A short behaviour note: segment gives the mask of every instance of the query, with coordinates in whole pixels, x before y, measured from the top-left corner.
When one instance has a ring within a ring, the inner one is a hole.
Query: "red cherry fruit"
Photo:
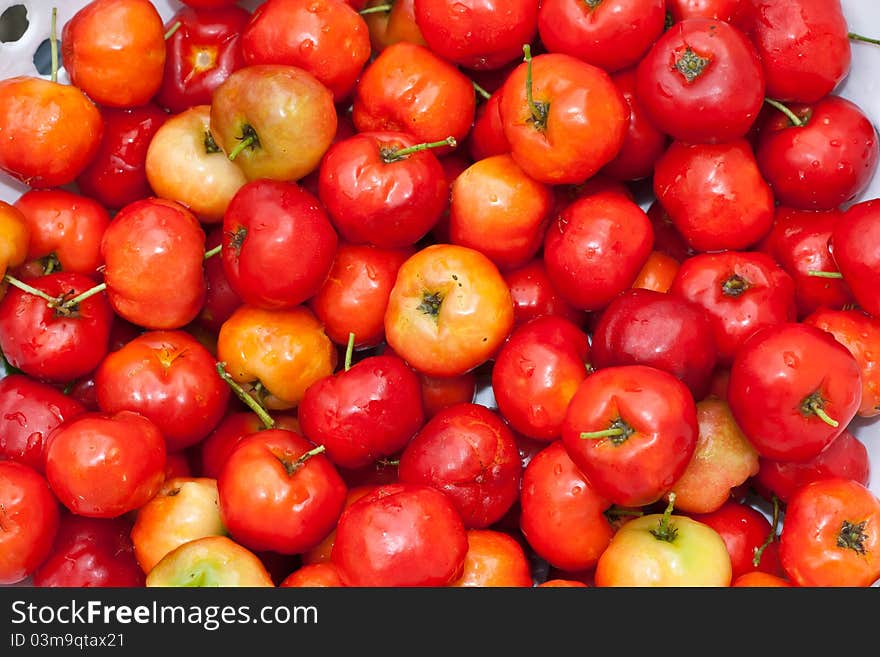
[[[0,509],[2,513],[2,523],[0,531],[0,585],[15,584],[24,580],[33,573],[48,556],[59,526],[59,504],[45,478],[35,470],[21,463],[0,460]]]
[[[586,0],[582,2],[572,2],[568,0],[543,0],[538,18],[538,28],[541,40],[548,52],[568,54],[610,72],[614,72],[635,65],[663,32],[666,13],[664,0]]]
[[[49,188],[61,186],[75,181],[98,151],[103,129],[103,120],[100,112],[91,99],[78,87],[29,76],[20,76],[0,80],[0,136],[4,145],[0,152],[0,171],[31,188]]]
[[[152,190],[147,179],[145,166],[147,150],[153,136],[170,116],[163,109],[151,102],[137,107],[126,108],[100,107],[104,129],[97,152],[77,178],[76,182],[82,194],[92,198],[107,208],[117,210],[130,203],[151,196]]]
[[[707,310],[712,321],[719,365],[729,366],[737,350],[746,338],[763,326],[796,320],[794,281],[768,254],[751,251],[725,251],[727,252],[698,254],[682,262],[668,292],[696,303]]]
[[[587,375],[587,363],[590,358],[590,344],[585,332],[568,320],[558,316],[544,315],[527,322],[512,333],[497,355],[492,371],[492,388],[498,409],[513,428],[528,437],[548,442],[560,437],[562,426],[568,406],[579,385]]]
[[[555,568],[573,572],[593,569],[615,532],[604,512],[612,506],[610,502],[599,495],[571,459],[561,440],[557,440],[538,452],[525,467],[522,484],[520,526],[523,536],[533,550]]]
[[[340,516],[331,555],[332,562],[336,567],[345,586],[382,587],[446,586],[461,576],[468,547],[467,535],[461,519],[449,498],[435,489],[425,485],[400,483],[380,486],[352,504]]]
[[[97,398],[100,409],[111,414],[125,409],[137,412],[153,421],[163,433],[169,451],[177,451],[191,446],[202,440],[219,422],[226,411],[230,395],[230,387],[217,375],[214,356],[197,340],[184,330],[168,331],[147,331],[108,355],[97,368],[95,375]]]
[[[698,429],[694,396],[681,381],[668,372],[644,365],[627,365],[601,369],[590,375],[581,383],[570,403],[562,429],[562,440],[569,455],[599,495],[620,506],[643,506],[657,501],[683,474],[696,448]]]
[[[814,326],[830,333],[835,339],[846,347],[858,362],[861,371],[862,393],[858,415],[862,417],[873,417],[880,414],[880,359],[880,320],[855,309],[851,310],[820,308],[803,319],[804,323]]]
[[[767,97],[781,101],[812,103],[831,93],[850,71],[851,55],[847,22],[842,10],[840,0],[750,0],[751,8],[745,17],[743,27],[759,53],[766,82]]]
[[[798,317],[802,318],[820,308],[840,309],[854,300],[844,280],[814,275],[818,272],[836,272],[837,268],[829,247],[832,231],[842,215],[839,210],[819,211],[798,210],[777,205],[773,227],[758,247],[773,257],[794,280]]]
[[[513,433],[496,413],[479,404],[465,403],[451,406],[440,411],[430,419],[406,446],[401,455],[398,475],[401,483],[428,485],[444,493],[454,505],[466,529],[483,529],[499,521],[509,510],[518,498],[522,468],[519,453]]]
[[[636,92],[641,104],[655,125],[674,139],[687,142],[714,143],[728,142],[745,136],[757,118],[764,101],[764,74],[755,48],[740,30],[723,21],[695,18],[676,23],[657,40],[637,66]]]
[[[44,445],[49,433],[64,422],[85,412],[85,407],[74,399],[64,394],[54,386],[40,382],[21,374],[8,374],[0,380],[0,460],[10,460],[20,462],[41,473],[44,471]]]
[[[399,267],[415,252],[412,247],[387,249],[365,244],[359,246],[341,242],[337,248],[333,264],[326,280],[317,293],[308,300],[308,305],[323,324],[326,335],[338,345],[347,345],[350,333],[355,335],[354,349],[359,349],[377,346],[384,339],[384,316]]]
[[[821,479],[844,478],[854,480],[865,486],[869,486],[870,476],[870,458],[865,444],[846,429],[814,458],[804,461],[781,461],[764,458],[759,458],[759,469],[752,482],[759,493],[769,499],[774,495],[785,504],[799,488],[813,481]]]
[[[737,139],[721,144],[687,144],[676,140],[656,162],[653,185],[658,199],[679,231],[691,247],[697,251],[744,250],[760,240],[772,227],[774,212],[774,199],[770,188],[761,175],[752,149],[744,139]]]
[[[107,353],[113,313],[105,293],[93,294],[73,304],[79,294],[87,293],[95,287],[94,280],[83,274],[61,272],[27,280],[31,287],[53,299],[51,303],[42,297],[16,287],[8,289],[0,304],[0,349],[10,364],[36,379],[57,383],[66,383],[90,373],[103,359]]]
[[[397,248],[413,245],[428,233],[447,206],[449,193],[442,166],[427,144],[419,144],[415,138],[403,132],[387,131],[383,132],[362,132],[332,145],[322,159],[320,167],[318,194],[329,214],[334,226],[344,240],[356,244],[367,243],[384,248]]]
[[[334,102],[340,102],[350,95],[371,53],[369,30],[363,18],[347,4],[338,0],[267,0],[259,4],[241,35],[241,49],[246,65],[268,64],[291,65],[306,70],[333,92]]]
[[[210,105],[213,92],[232,72],[246,65],[240,47],[240,36],[251,17],[251,13],[239,6],[211,8],[182,7],[165,22],[166,32],[175,29],[172,35],[166,39],[166,58],[162,84],[155,98],[158,104],[176,114],[197,105]]]
[[[789,109],[797,123],[781,112],[771,116],[762,125],[758,134],[756,157],[762,174],[771,187],[778,202],[795,209],[833,210],[854,199],[866,189],[877,169],[880,152],[876,128],[858,105],[839,96],[827,96],[810,105],[793,105]]]
[[[782,572],[778,554],[778,541],[766,542],[774,528],[765,516],[756,509],[744,503],[730,500],[713,512],[701,514],[690,514],[690,517],[716,530],[723,539],[731,558],[733,579],[747,572],[758,571],[780,576]],[[758,558],[757,566],[753,561]]]
[[[479,250],[497,265],[501,271],[513,269],[525,264],[534,258],[540,249],[554,201],[550,187],[534,180],[528,176],[510,155],[503,154],[476,161],[457,177],[452,185],[449,218],[450,242]]]
[[[835,263],[859,306],[874,317],[880,317],[880,198],[861,202],[851,206],[837,223],[832,232],[830,246]]]
[[[166,454],[165,440],[157,426],[150,419],[130,411],[122,411],[115,414],[85,413],[63,424],[50,434],[46,447],[46,475],[53,492],[70,511],[78,515],[97,518],[111,518],[121,516],[142,506],[157,493],[165,478]]]
[[[156,95],[162,83],[166,51],[162,18],[155,4],[149,0],[91,0],[80,8],[64,25],[61,35],[61,58],[72,85],[79,88],[100,105],[118,107],[134,107],[146,104]]]
[[[717,359],[712,322],[705,308],[677,296],[644,289],[632,289],[624,292],[609,304],[602,314],[592,336],[592,365],[598,369],[614,366],[639,364],[651,366],[668,372],[685,383],[697,400],[706,396]]]
[[[368,465],[381,458],[390,456],[401,450],[425,422],[419,378],[403,359],[395,355],[382,354],[365,358],[344,371],[317,381],[307,388],[297,413],[304,435],[317,444],[325,445],[327,457],[337,466],[352,469]]]
[[[269,551],[286,555],[301,553],[317,545],[334,528],[345,501],[347,488],[333,464],[309,441],[297,433],[282,429],[268,429],[247,436],[233,449],[223,466],[217,481],[221,518],[234,540],[255,551]]]
[[[728,402],[735,419],[745,435],[762,457],[783,461],[804,461],[814,458],[842,432],[858,411],[861,397],[860,367],[852,354],[828,333],[813,326],[801,323],[785,322],[762,328],[747,339],[739,349],[732,364],[728,389]]]
[[[652,250],[653,234],[651,223],[643,210],[634,202],[616,192],[602,192],[575,201],[566,207],[546,232],[543,255],[547,273],[555,289],[572,305],[583,310],[595,310],[603,308],[619,293],[631,287]]]
[[[127,205],[118,212],[104,234],[101,249],[105,264],[104,272],[108,297],[115,312],[131,323],[149,329],[172,329],[181,328],[196,318],[204,302],[205,292],[204,266],[205,232],[195,215],[181,204],[171,200],[150,197]]]
[[[79,516],[71,513],[61,515],[60,525],[50,554],[33,575],[33,586],[41,587],[144,587],[145,574],[136,560],[130,534],[133,523],[131,519],[126,517],[108,519]]]
[[[386,48],[366,66],[357,84],[353,98],[352,117],[358,132],[381,131],[398,131],[411,133],[419,143],[432,143],[452,137],[458,143],[463,143],[473,124],[476,102],[472,81],[456,67],[423,46],[401,41]],[[450,147],[446,147],[437,153],[449,152]]]
[[[234,291],[249,305],[270,310],[291,308],[302,303],[315,294],[324,282],[331,268],[338,241],[338,237],[320,201],[295,182],[260,179],[245,183],[232,198],[223,217],[224,236],[221,255],[227,280]]]
[[[28,260],[40,259],[44,273],[60,270],[98,277],[98,269],[103,263],[100,251],[101,238],[111,220],[107,209],[97,200],[62,189],[40,190],[33,189],[24,193],[13,204],[23,215],[29,227],[30,236],[27,256]]]
[[[580,184],[596,173],[616,156],[622,147],[629,123],[629,109],[622,94],[604,70],[569,55],[557,53],[547,53],[533,57],[527,51],[526,60],[510,73],[501,89],[500,114],[505,136],[510,146],[510,155],[531,178],[546,184]]]
[[[414,0],[414,13],[417,26],[429,48],[441,57],[465,68],[487,70],[498,69],[519,58],[522,52],[522,45],[533,40],[537,31],[539,3],[535,0],[508,0],[501,4],[488,0]]]

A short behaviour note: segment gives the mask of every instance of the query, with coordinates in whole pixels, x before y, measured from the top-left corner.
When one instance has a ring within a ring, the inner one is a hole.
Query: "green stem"
[[[348,341],[344,361],[344,371],[348,371],[351,367],[354,347],[355,341],[355,335],[353,332],[349,332]]]
[[[779,501],[775,494],[772,496],[773,508],[773,519],[771,531],[765,539],[760,547],[755,548],[752,563],[755,568],[759,566],[764,550],[778,537],[779,513]]]
[[[477,94],[483,98],[483,99],[488,100],[491,98],[491,94],[485,89],[477,83],[472,81],[473,86]]]
[[[263,423],[266,429],[274,428],[275,422],[265,409],[236,382],[232,378],[230,374],[225,370],[225,362],[216,362],[216,368],[218,373],[222,380],[226,382],[242,402],[246,404],[260,419]]]
[[[89,289],[73,298],[68,300],[63,303],[63,307],[67,308],[71,308],[76,306],[83,301],[93,296],[102,292],[107,289],[107,283],[102,283]]]
[[[8,274],[3,277],[8,283],[23,291],[41,298],[46,301],[49,306],[53,308],[60,302],[57,298],[52,297],[43,291],[36,288]]]
[[[205,260],[209,259],[214,256],[220,254],[222,250],[222,244],[220,244],[204,253],[204,258]]]
[[[524,59],[527,66],[526,73],[526,87],[527,103],[530,115],[528,121],[532,123],[536,129],[542,132],[546,130],[547,119],[549,108],[548,103],[536,102],[533,95],[533,71],[531,49],[529,44],[523,45]]]
[[[229,160],[233,160],[243,151],[247,148],[251,146],[256,140],[254,136],[249,135],[238,141],[240,142],[229,152],[228,158]]]
[[[786,115],[792,124],[797,127],[801,127],[805,124],[799,117],[786,106],[778,101],[769,98],[765,98],[764,101],[781,112]]]
[[[604,430],[592,432],[580,432],[580,439],[596,439],[608,437],[614,437],[623,435],[626,431],[620,427],[613,427]]]
[[[842,279],[843,275],[839,272],[828,272],[824,271],[808,270],[808,275],[812,277],[816,277],[834,279]]]
[[[324,445],[319,445],[300,456],[296,462],[298,465],[302,465],[311,458],[327,451]]]
[[[361,15],[367,15],[377,13],[389,12],[393,8],[393,4],[385,4],[379,5],[373,7],[369,7],[359,11],[358,13]]]
[[[848,37],[853,40],[860,41],[877,45],[880,45],[880,39],[871,38],[867,37],[854,33],[849,33]]]
[[[835,428],[839,426],[839,422],[826,414],[821,404],[816,401],[812,401],[809,405],[810,410],[814,413],[823,421],[827,424]]]
[[[439,148],[448,146],[454,148],[457,146],[457,140],[451,136],[443,140],[429,143],[423,143],[408,147],[389,152],[383,152],[382,156],[384,163],[392,163],[404,159],[405,157],[414,153],[430,149]]]
[[[180,28],[182,24],[181,21],[176,21],[172,26],[172,27],[167,30],[164,35],[164,38],[166,41],[172,37]]]
[[[51,12],[50,35],[51,63],[51,82],[57,82],[59,65],[58,56],[58,50],[56,30],[57,18],[57,8],[53,7]]]
[[[677,528],[671,525],[671,515],[674,507],[674,503],[676,496],[675,492],[670,492],[668,497],[669,501],[667,506],[656,530],[651,530],[652,535],[659,540],[663,540],[672,543],[677,535]]]

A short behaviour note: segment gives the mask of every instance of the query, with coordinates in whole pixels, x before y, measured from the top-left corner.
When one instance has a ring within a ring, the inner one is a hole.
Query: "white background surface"
[[[86,4],[86,0],[0,0],[0,11],[14,4],[24,4],[28,10],[29,27],[23,38],[14,43],[0,44],[0,79],[17,75],[38,75],[32,61],[34,50],[49,36],[52,5],[58,6],[58,25],[57,32],[60,37],[61,27],[78,9]],[[836,92],[857,103],[877,127],[880,123],[880,46],[864,43],[852,42],[852,68],[850,74]],[[876,0],[841,0],[850,31],[873,37],[880,37],[880,2]],[[880,418],[869,421],[854,421],[849,428],[867,445],[872,465],[870,488],[875,494],[880,495]],[[13,203],[26,188],[0,173],[0,199]],[[166,21],[181,5],[174,0],[154,0],[154,4]],[[880,198],[880,175],[876,175],[870,186],[859,200]],[[244,0],[241,5],[251,8],[259,4],[259,0]],[[59,80],[67,82],[63,69],[59,75]]]

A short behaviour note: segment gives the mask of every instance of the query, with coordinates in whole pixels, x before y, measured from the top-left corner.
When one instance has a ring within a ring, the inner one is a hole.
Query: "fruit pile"
[[[850,71],[853,39],[838,0],[266,0],[185,0],[166,21],[149,0],[91,0],[53,33],[51,74],[0,79],[0,176],[27,187],[13,203],[0,203],[0,342],[7,373],[0,381],[0,583],[48,586],[870,586],[880,578],[880,500],[869,487],[870,454],[852,426],[880,415],[880,199],[861,200],[878,167],[878,133],[861,107],[835,93]]]

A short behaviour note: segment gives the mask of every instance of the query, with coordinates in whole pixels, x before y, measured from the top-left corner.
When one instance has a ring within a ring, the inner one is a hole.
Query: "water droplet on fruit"
[[[306,55],[312,51],[315,47],[315,43],[310,39],[306,39],[300,44],[299,49],[301,55]]]
[[[788,351],[783,352],[783,361],[787,367],[796,368],[799,364],[799,359],[795,353]]]
[[[579,495],[583,493],[583,486],[579,485],[576,485],[571,488],[571,494],[574,495]]]
[[[465,5],[461,3],[455,3],[451,6],[453,11],[459,14],[465,14],[470,12],[469,8]]]
[[[562,474],[563,470],[562,465],[558,463],[556,464],[555,464],[553,469],[554,473],[554,474],[558,476]]]
[[[821,167],[821,163],[817,160],[813,160],[811,163],[811,166],[816,169],[817,169]]]
[[[490,203],[494,204],[498,202],[498,196],[495,194],[491,194],[489,197],[489,199]]]
[[[829,142],[829,144],[833,147],[839,147],[841,146],[841,142],[838,140],[834,139]]]

